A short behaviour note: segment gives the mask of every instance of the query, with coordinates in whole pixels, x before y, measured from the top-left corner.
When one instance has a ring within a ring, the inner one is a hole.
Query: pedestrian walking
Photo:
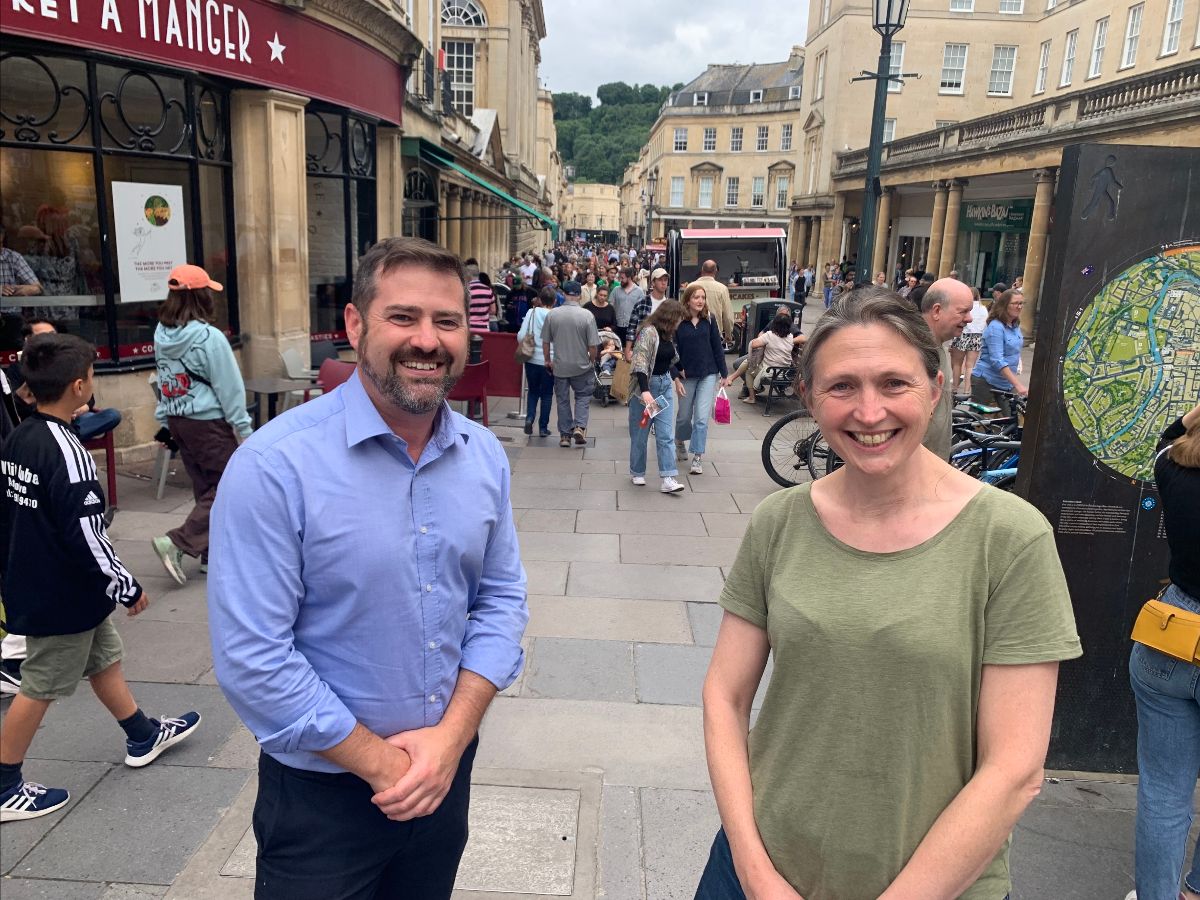
[[[1028,395],[1028,389],[1017,376],[1024,344],[1024,337],[1020,324],[1020,314],[1025,302],[1022,295],[1005,289],[993,300],[984,329],[980,357],[972,372],[972,397],[977,403],[999,405],[1004,416],[1014,415],[1008,398],[1012,393],[1023,397]]]
[[[703,460],[709,423],[712,415],[718,377],[724,379],[728,374],[720,333],[708,308],[705,286],[694,282],[684,292],[682,302],[687,316],[677,329],[675,341],[679,357],[678,368],[683,378],[683,390],[680,396],[675,432],[677,460],[687,460],[690,451],[689,475],[703,475]]]
[[[943,376],[938,398],[922,444],[937,456],[948,461],[952,442],[953,410],[954,405],[952,386],[951,359],[944,346],[946,342],[956,340],[971,320],[972,296],[970,288],[961,281],[947,277],[934,282],[921,296],[921,312],[938,346],[940,369]],[[878,290],[887,294],[892,293],[885,287]]]
[[[570,281],[562,286],[566,302],[548,313],[542,332],[543,358],[547,371],[553,374],[560,440],[560,447],[586,444],[586,431],[589,419],[590,403],[595,386],[595,363],[598,358],[600,341],[595,317],[579,305],[581,287],[578,282]]]
[[[956,397],[970,397],[972,389],[972,372],[978,361],[982,348],[982,336],[987,322],[988,308],[981,303],[979,288],[971,287],[973,295],[973,303],[971,311],[971,320],[964,328],[962,334],[951,342],[950,347],[952,382],[950,386]]]
[[[652,420],[662,493],[674,494],[686,489],[676,478],[678,471],[674,444],[675,398],[683,392],[683,380],[677,366],[678,354],[674,340],[680,324],[686,317],[685,309],[679,301],[666,300],[646,318],[634,340],[631,381],[629,395],[630,473],[633,485],[644,487],[650,426]],[[658,413],[643,421],[644,414],[648,411]]]
[[[1180,879],[1185,867],[1194,791],[1200,771],[1200,666],[1172,657],[1135,641],[1128,664],[1138,717],[1138,783],[1135,837],[1135,891],[1128,900],[1200,900],[1200,840],[1196,845],[1179,894]],[[1163,524],[1168,544],[1170,585],[1161,597],[1163,602],[1191,613],[1200,613],[1200,404],[1164,430],[1155,464],[1155,482],[1163,504]]]
[[[709,259],[702,263],[699,277],[691,284],[698,284],[705,288],[708,306],[723,340],[730,340],[733,328],[733,314],[732,303],[728,288],[718,279],[719,267],[715,260]]]
[[[222,285],[212,280],[203,268],[192,265],[176,266],[168,278],[168,297],[159,308],[154,340],[159,400],[155,413],[158,422],[169,430],[192,483],[195,504],[182,525],[152,540],[152,547],[170,576],[181,586],[188,579],[183,567],[183,555],[200,558],[200,572],[207,573],[210,512],[222,474],[241,437],[248,437],[252,427],[245,403],[245,385],[227,337],[212,324],[216,319],[212,291],[222,291]]]
[[[1024,500],[968,477],[920,446],[937,395],[938,349],[919,313],[891,293],[865,291],[838,302],[813,328],[799,367],[805,405],[844,466],[825,478],[771,495],[756,508],[720,598],[724,614],[703,691],[708,765],[722,822],[696,895],[701,900],[766,896],[870,900],[885,896],[1000,900],[1011,888],[1007,843],[1017,821],[1040,787],[1052,723],[1058,662],[1082,654],[1050,523]],[[769,656],[775,667],[752,732],[751,706]]]
[[[6,627],[25,637],[27,655],[21,666],[19,688],[0,728],[0,822],[32,819],[56,811],[69,802],[69,791],[23,780],[22,762],[52,701],[71,696],[83,676],[126,735],[125,765],[141,768],[195,732],[202,718],[194,711],[159,720],[147,717],[134,700],[122,671],[123,643],[110,618],[118,602],[134,617],[149,607],[149,596],[119,558],[106,532],[104,495],[93,462],[70,423],[72,413],[92,394],[95,347],[75,335],[43,334],[27,342],[22,359],[26,383],[38,407],[5,441],[0,474],[0,590],[3,594]]]
[[[625,337],[625,357],[628,362],[632,362],[633,345],[644,321],[666,301],[667,297],[666,292],[670,277],[664,268],[655,268],[651,274],[650,282],[651,288],[649,293],[642,297],[634,307],[630,315]]]
[[[480,721],[497,691],[510,685],[521,670],[526,588],[510,503],[510,469],[502,446],[489,430],[452,411],[445,399],[466,367],[469,341],[466,284],[457,256],[419,238],[388,238],[373,246],[359,263],[351,303],[345,310],[348,338],[358,354],[358,368],[343,385],[270,421],[234,454],[215,504],[209,606],[215,673],[226,697],[260,744],[258,794],[252,819],[257,849],[255,893],[257,899],[396,898],[449,899],[467,837],[470,778]]]
[[[551,370],[547,368],[543,349],[542,332],[549,310],[556,300],[554,289],[548,286],[529,300],[530,309],[523,320],[517,336],[518,344],[528,336],[532,335],[534,349],[532,357],[524,364],[528,394],[526,415],[523,430],[526,435],[532,434],[535,418],[538,423],[540,437],[547,437],[551,434],[549,424],[554,386],[554,377]]]
[[[609,301],[614,309],[616,322],[614,328],[623,346],[632,342],[633,336],[629,331],[631,316],[635,308],[646,295],[645,290],[634,282],[635,269],[628,267],[622,273],[618,285],[610,290]]]

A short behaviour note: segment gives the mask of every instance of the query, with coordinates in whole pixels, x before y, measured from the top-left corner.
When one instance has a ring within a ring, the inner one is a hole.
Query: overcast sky
[[[810,0],[542,0],[548,35],[541,45],[542,59],[540,73],[544,86],[555,92],[575,92],[594,96],[599,84],[617,81],[642,84],[671,85],[692,80],[711,63],[777,62],[786,59],[792,45],[804,43]]]

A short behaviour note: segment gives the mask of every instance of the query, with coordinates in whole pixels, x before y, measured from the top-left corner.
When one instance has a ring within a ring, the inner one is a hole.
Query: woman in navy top
[[[718,374],[723,378],[727,376],[727,367],[718,327],[708,308],[705,289],[701,284],[693,284],[686,289],[681,300],[689,316],[678,328],[675,339],[679,355],[679,368],[684,377],[684,394],[680,399],[675,432],[677,458],[685,461],[688,457],[690,439],[691,463],[689,473],[695,475],[703,474],[702,457],[705,449],[708,424],[712,414]]]
[[[1027,396],[1028,388],[1018,379],[1017,372],[1025,339],[1020,324],[1020,314],[1025,302],[1022,294],[1009,290],[993,301],[984,330],[980,357],[972,373],[972,398],[978,403],[999,405],[1006,416],[1012,414],[1007,395]]]

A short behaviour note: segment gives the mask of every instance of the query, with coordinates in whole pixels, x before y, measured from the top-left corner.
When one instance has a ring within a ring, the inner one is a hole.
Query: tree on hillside
[[[592,97],[572,92],[553,94],[554,114],[554,120],[573,120],[586,117],[592,107]]]
[[[674,88],[613,82],[598,86],[596,94],[601,101],[601,106],[591,107],[591,97],[570,93],[554,95],[555,111],[559,152],[565,164],[574,166],[576,171],[575,181],[619,184],[627,164],[635,159],[647,138],[661,106]]]
[[[613,82],[601,85],[596,89],[596,94],[602,105],[611,106],[621,106],[630,105],[640,101],[639,92],[633,87],[623,82]]]

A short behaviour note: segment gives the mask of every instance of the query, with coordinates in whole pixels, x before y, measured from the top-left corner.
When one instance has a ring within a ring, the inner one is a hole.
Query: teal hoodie
[[[159,424],[166,425],[169,415],[199,420],[226,420],[242,438],[252,433],[251,420],[246,408],[245,389],[241,373],[229,342],[220,330],[204,322],[193,320],[181,326],[166,326],[160,323],[156,328],[154,341],[160,399],[155,412]]]

